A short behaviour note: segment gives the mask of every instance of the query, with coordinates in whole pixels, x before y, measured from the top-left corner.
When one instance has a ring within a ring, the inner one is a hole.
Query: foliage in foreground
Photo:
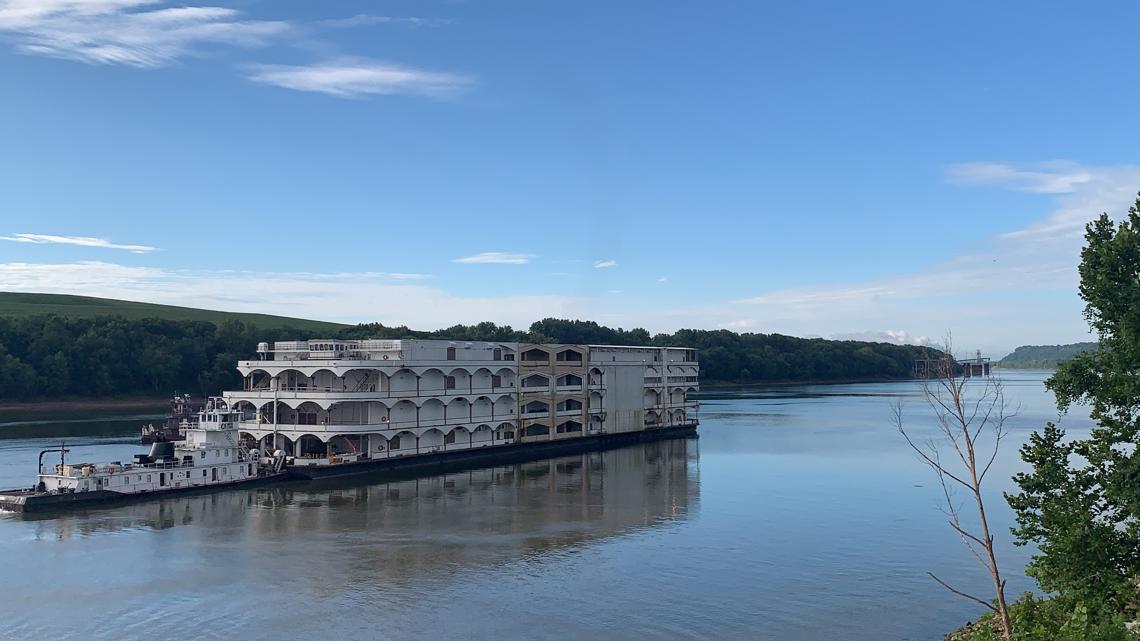
[[[1086,303],[1085,316],[1099,340],[1097,347],[1062,364],[1047,382],[1063,412],[1076,403],[1088,403],[1095,426],[1088,438],[1069,440],[1061,429],[1050,423],[1021,448],[1021,456],[1031,469],[1013,477],[1020,492],[1007,498],[1016,515],[1017,526],[1012,530],[1019,544],[1038,547],[1026,572],[1055,597],[1047,602],[1024,599],[1022,623],[1015,625],[1016,639],[1061,641],[1124,640],[1123,621],[1136,619],[1140,608],[1140,402],[1140,212],[1140,198],[1118,226],[1105,214],[1088,226],[1080,267],[1080,295]],[[988,639],[986,630],[979,630],[969,641]]]
[[[1009,606],[1014,632],[1012,641],[1140,641],[1140,635],[1127,631],[1123,615],[1093,613],[1084,605],[1060,598],[1052,599],[1041,599],[1026,593],[1021,599]],[[986,614],[978,622],[949,635],[946,641],[996,641],[1002,637],[992,614]]]

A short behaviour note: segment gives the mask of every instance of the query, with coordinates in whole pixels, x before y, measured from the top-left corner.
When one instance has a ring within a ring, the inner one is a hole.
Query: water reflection
[[[35,540],[62,540],[129,530],[192,527],[208,533],[213,541],[245,546],[251,554],[290,558],[290,574],[325,581],[330,560],[361,581],[418,576],[456,565],[475,565],[540,554],[687,518],[697,509],[699,490],[696,440],[674,440],[621,449],[421,478],[372,482],[350,479],[285,483],[267,487],[178,497],[58,515],[25,515]]]

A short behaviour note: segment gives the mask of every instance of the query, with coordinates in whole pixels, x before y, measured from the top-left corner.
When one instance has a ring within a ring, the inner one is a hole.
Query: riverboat
[[[291,476],[308,478],[391,471],[432,473],[456,466],[477,466],[619,446],[643,441],[696,436],[699,402],[691,395],[698,391],[699,364],[692,348],[433,340],[314,340],[259,343],[257,360],[238,361],[244,387],[223,393],[230,406],[244,412],[238,429],[247,447],[286,452]]]
[[[196,422],[184,430],[185,440],[179,443],[167,442],[153,443],[149,454],[137,454],[131,462],[88,463],[67,461],[68,450],[65,446],[40,452],[37,482],[31,487],[0,492],[0,510],[31,512],[55,510],[94,504],[237,486],[286,478],[284,452],[266,456],[256,449],[248,450],[240,446],[238,426],[242,412],[231,408],[221,397],[208,399],[204,408],[198,414]],[[58,464],[44,467],[44,455],[59,452]]]

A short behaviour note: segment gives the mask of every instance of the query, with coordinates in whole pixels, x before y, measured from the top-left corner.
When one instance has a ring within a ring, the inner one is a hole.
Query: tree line
[[[164,394],[181,390],[205,395],[241,386],[235,367],[237,360],[254,358],[257,342],[315,338],[306,330],[286,327],[266,328],[232,320],[217,324],[205,321],[149,319],[133,320],[115,316],[88,318],[44,315],[19,318],[0,318],[0,399],[53,398],[67,396],[90,397],[138,394]],[[864,342],[798,338],[783,335],[688,329],[654,335],[644,329],[614,329],[588,321],[549,318],[534,323],[525,331],[489,322],[428,331],[371,323],[342,328],[326,338],[342,339],[385,338],[414,338],[468,341],[503,341],[697,347],[704,381],[746,384],[770,382],[901,379],[912,375],[914,359],[937,357],[933,348]]]

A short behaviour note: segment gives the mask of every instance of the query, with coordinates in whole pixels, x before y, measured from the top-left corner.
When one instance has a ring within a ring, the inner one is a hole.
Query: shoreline
[[[103,413],[117,411],[137,411],[154,410],[158,413],[169,408],[169,395],[160,396],[140,396],[97,398],[68,398],[21,401],[0,401],[0,416],[13,413],[42,415],[56,413],[70,413],[88,411]]]

